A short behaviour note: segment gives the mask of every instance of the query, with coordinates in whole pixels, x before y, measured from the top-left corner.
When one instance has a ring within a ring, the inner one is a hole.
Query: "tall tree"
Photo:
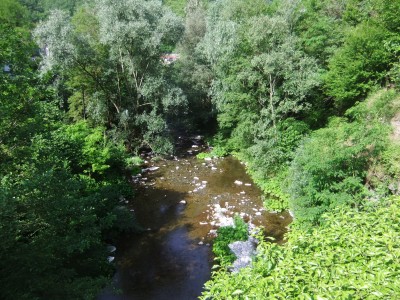
[[[157,152],[164,153],[172,150],[168,137],[170,129],[169,119],[181,112],[185,111],[186,99],[180,89],[173,86],[165,75],[168,67],[162,64],[161,57],[165,50],[174,45],[180,38],[183,28],[180,19],[156,1],[146,1],[126,0],[117,2],[100,0],[94,6],[81,9],[72,19],[65,13],[58,11],[53,12],[47,21],[39,25],[36,31],[36,36],[40,44],[48,49],[44,59],[43,68],[57,72],[68,79],[73,95],[70,99],[71,106],[83,111],[81,115],[99,123],[107,124],[109,128],[115,127],[120,135],[124,137],[129,147],[136,148],[145,143]],[[87,26],[87,20],[92,26]]]
[[[264,2],[254,2],[251,8],[246,8],[241,14],[238,10],[246,3],[242,1],[236,1],[228,6],[224,1],[220,1],[209,11],[208,30],[203,41],[204,53],[208,59],[215,73],[215,80],[212,88],[214,101],[219,111],[219,124],[229,137],[234,148],[243,150],[266,138],[271,128],[276,129],[278,123],[288,117],[295,116],[301,112],[310,109],[309,97],[314,87],[319,84],[317,63],[314,59],[306,55],[300,48],[300,44],[292,29],[293,24],[296,19],[296,6],[292,5],[289,11],[282,8],[273,8]],[[268,12],[274,9],[274,16]]]

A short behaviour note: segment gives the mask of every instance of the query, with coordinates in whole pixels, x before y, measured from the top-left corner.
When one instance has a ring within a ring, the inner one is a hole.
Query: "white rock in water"
[[[211,157],[205,157],[204,160],[209,161],[213,160],[212,159]]]
[[[199,222],[200,225],[207,225],[209,223],[205,222]]]
[[[241,191],[240,194],[243,194],[241,195],[245,194],[245,191]]]
[[[255,215],[260,216],[261,216],[261,212],[256,212]]]
[[[176,166],[176,170],[179,170],[179,166]]]
[[[200,146],[196,145],[192,145],[192,148],[198,148]]]
[[[211,170],[217,170],[217,168],[215,167],[211,167]]]
[[[107,247],[107,251],[111,253],[115,252],[116,251],[116,247],[112,245],[108,245]]]
[[[233,182],[237,185],[241,185],[244,183],[238,180],[236,180]]]
[[[208,183],[207,181],[202,181],[202,185],[203,183],[204,185]]]
[[[198,244],[199,245],[203,245],[204,244],[201,240]]]
[[[245,186],[251,186],[253,184],[248,183],[245,183]]]
[[[199,178],[195,176],[194,179],[195,180],[199,180]]]
[[[147,168],[143,169],[142,168],[142,173],[145,172],[150,171],[154,171],[159,169],[159,167],[154,166],[152,167]]]
[[[237,272],[242,268],[246,267],[250,265],[252,261],[252,257],[255,256],[256,252],[256,248],[257,240],[251,237],[246,241],[237,241],[232,243],[228,245],[229,249],[235,254],[236,258],[236,259],[232,267],[232,272],[236,273]]]
[[[107,259],[109,263],[113,262],[115,258],[114,256],[108,256]]]
[[[187,204],[187,201],[186,200],[182,200],[178,203],[183,204]]]
[[[217,234],[217,230],[214,229],[209,231],[209,235],[214,236],[218,235]]]

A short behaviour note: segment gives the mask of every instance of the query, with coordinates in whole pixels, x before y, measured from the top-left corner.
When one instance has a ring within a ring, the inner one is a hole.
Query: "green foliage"
[[[202,160],[206,158],[212,158],[212,156],[210,152],[201,152],[202,153],[198,153],[196,156],[196,158]]]
[[[326,84],[329,94],[335,98],[336,106],[341,109],[347,109],[373,89],[377,84],[381,84],[386,74],[389,69],[390,55],[383,45],[388,36],[388,32],[384,28],[367,24],[362,24],[353,30],[347,37],[344,46],[331,58],[329,66],[329,71],[326,78]]]
[[[0,22],[2,25],[7,24],[12,26],[13,27],[22,27],[27,25],[27,10],[17,1],[19,0],[3,0],[0,4]]]
[[[310,55],[316,58],[325,69],[329,59],[335,51],[341,44],[346,27],[340,20],[342,12],[341,3],[333,3],[333,1],[318,1],[311,0],[307,1],[302,1],[304,8],[304,13],[301,15],[295,30],[298,34],[305,52]]]
[[[217,231],[217,236],[213,243],[213,251],[216,257],[219,261],[221,265],[227,265],[231,263],[235,260],[235,255],[231,251],[228,246],[230,244],[236,241],[243,241],[247,240],[248,236],[248,226],[239,216],[235,216],[234,221],[234,226],[230,226],[220,227]]]
[[[140,171],[140,167],[143,163],[144,162],[141,157],[137,156],[133,156],[131,157],[127,157],[125,160],[125,167],[129,170],[130,170],[134,173],[139,173]]]
[[[218,158],[226,156],[229,154],[226,148],[218,146],[215,147],[214,146],[210,152],[203,152],[196,155],[196,157],[199,159],[212,158]]]
[[[1,299],[93,299],[109,280],[113,271],[106,258],[107,254],[105,239],[109,232],[116,229],[127,230],[134,227],[134,219],[125,208],[116,210],[121,196],[129,197],[130,189],[116,169],[122,164],[125,157],[124,148],[121,144],[111,142],[106,136],[102,127],[90,127],[87,122],[66,125],[63,121],[65,116],[58,110],[55,96],[45,81],[36,76],[36,63],[32,59],[37,47],[32,43],[29,32],[17,24],[1,24],[1,36],[0,65],[10,64],[11,70],[0,74],[0,207],[0,237],[3,242],[0,252]]]
[[[285,188],[284,184],[287,177],[288,176],[287,169],[284,169],[274,176],[267,179],[257,177],[253,177],[256,183],[262,190],[264,194],[263,197],[263,201],[264,205],[268,210],[273,211],[281,211],[289,209],[289,195],[284,192]]]
[[[172,11],[178,15],[183,16],[185,13],[185,8],[187,0],[164,0],[163,3],[165,5],[171,8]]]
[[[365,198],[369,193],[366,186],[369,168],[375,162],[379,161],[382,154],[387,149],[389,128],[387,124],[390,108],[394,104],[388,104],[396,99],[390,91],[380,96],[374,95],[365,103],[360,104],[347,112],[353,118],[352,122],[337,118],[332,119],[328,127],[313,132],[298,150],[289,171],[288,193],[290,194],[290,207],[294,212],[297,220],[301,223],[311,222],[316,224],[321,213],[340,205],[353,206],[362,206]],[[386,114],[386,124],[383,122]]]
[[[103,0],[98,0],[91,6],[81,7],[71,18],[68,13],[58,10],[51,12],[47,20],[39,24],[35,31],[36,40],[41,47],[46,47],[41,69],[43,73],[52,72],[56,74],[59,84],[57,90],[67,105],[70,117],[75,120],[87,119],[93,124],[113,129],[118,137],[124,141],[130,149],[136,150],[145,144],[151,147],[153,151],[161,154],[170,153],[173,149],[170,136],[170,132],[173,126],[171,120],[179,119],[179,115],[185,115],[187,99],[180,89],[176,87],[168,77],[168,66],[163,65],[160,58],[165,48],[172,47],[177,43],[183,31],[182,21],[158,1],[149,1],[127,0],[115,2]]]
[[[394,299],[400,293],[398,273],[400,249],[396,239],[400,232],[399,221],[400,211],[399,198],[394,198],[391,202],[385,203],[366,212],[360,212],[354,209],[339,209],[323,216],[324,221],[322,226],[309,230],[305,230],[294,227],[290,232],[288,241],[284,247],[264,242],[258,247],[258,254],[253,264],[253,269],[245,268],[236,274],[229,273],[223,269],[213,272],[213,280],[206,283],[206,290],[200,299],[263,299],[267,298],[282,299]]]
[[[246,1],[236,1],[232,2],[218,1],[209,9],[207,22],[208,26],[203,39],[198,46],[208,61],[215,77],[210,90],[218,113],[219,136],[222,141],[221,145],[229,151],[242,152],[246,161],[249,162],[249,168],[261,182],[277,173],[289,163],[299,142],[309,129],[307,124],[300,120],[300,115],[310,113],[312,107],[311,96],[320,83],[320,72],[316,60],[305,53],[300,47],[301,43],[292,28],[293,23],[297,19],[298,7],[292,3],[280,2],[272,4],[262,1],[257,1],[250,4]],[[291,5],[289,13],[286,4]]]
[[[287,166],[293,158],[294,152],[305,135],[309,132],[309,128],[307,124],[301,121],[298,121],[293,118],[287,118],[287,119],[277,124],[277,128],[272,128],[264,129],[257,140],[255,140],[254,145],[245,150],[244,153],[249,162],[249,167],[256,178],[260,178],[262,180],[266,180],[271,176],[276,175],[279,171]]]
[[[86,2],[85,0],[40,0],[42,6],[45,12],[49,12],[49,11],[57,9],[66,11],[71,15],[75,12],[76,8]]]

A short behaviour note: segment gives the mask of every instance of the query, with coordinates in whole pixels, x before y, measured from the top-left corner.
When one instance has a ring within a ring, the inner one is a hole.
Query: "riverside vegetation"
[[[225,245],[232,239],[245,239],[244,225],[237,219],[238,229],[220,229],[221,236],[213,246],[221,264],[206,284],[201,299],[395,299],[400,293],[399,197],[400,189],[400,38],[400,1],[396,0],[296,0],[193,0],[183,1],[95,0],[91,1],[3,0],[0,4],[0,65],[3,69],[0,75],[0,171],[1,299],[92,299],[110,279],[113,269],[107,261],[107,247],[117,231],[141,231],[131,212],[122,205],[132,192],[124,176],[133,174],[141,160],[135,157],[140,149],[148,148],[158,155],[173,154],[174,134],[181,132],[201,131],[209,135],[214,155],[234,154],[247,163],[248,171],[265,193],[265,206],[272,210],[289,210],[295,215],[284,246],[276,245],[261,238],[251,267],[232,274],[228,269],[232,258]],[[172,64],[163,64],[160,56],[173,51],[179,53],[179,60]]]

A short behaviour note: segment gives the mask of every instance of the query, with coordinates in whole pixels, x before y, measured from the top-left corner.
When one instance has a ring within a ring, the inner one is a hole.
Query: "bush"
[[[138,156],[133,156],[125,159],[125,168],[132,171],[132,172],[136,174],[140,173],[140,167],[143,163],[143,160]]]
[[[213,251],[219,261],[220,261],[221,265],[226,265],[232,263],[236,258],[229,248],[228,245],[236,241],[243,241],[247,240],[248,236],[248,228],[246,223],[239,217],[235,215],[234,222],[234,226],[228,226],[220,227],[217,232],[217,237],[214,241],[213,247]]]
[[[336,209],[332,212],[323,215],[324,224],[311,230],[293,227],[289,234],[289,239],[284,247],[262,241],[258,248],[258,254],[252,268],[241,269],[239,273],[233,274],[221,269],[213,273],[213,279],[206,283],[206,290],[202,295],[201,299],[317,299],[396,299],[400,292],[400,288],[398,272],[400,268],[400,249],[397,239],[400,233],[400,198],[397,197],[367,211],[363,212],[348,208]]]
[[[224,157],[228,155],[229,154],[228,150],[224,147],[220,146],[216,146],[209,152],[202,152],[196,155],[197,158],[200,159],[211,158],[215,157],[219,158],[220,157]]]
[[[329,127],[315,131],[311,135],[296,152],[296,156],[289,170],[288,187],[287,191],[290,195],[289,206],[293,211],[297,220],[304,223],[318,223],[319,216],[324,212],[330,210],[339,205],[345,205],[356,206],[361,205],[368,192],[364,185],[368,169],[372,160],[376,160],[386,146],[388,130],[386,126],[379,122],[370,120],[368,125],[363,122],[356,121],[350,124],[343,119],[336,118],[331,120]]]

